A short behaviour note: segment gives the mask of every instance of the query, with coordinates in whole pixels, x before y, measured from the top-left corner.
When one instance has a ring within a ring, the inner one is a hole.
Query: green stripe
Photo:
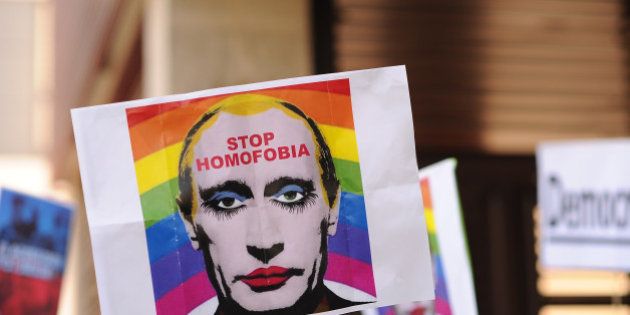
[[[361,176],[360,170],[359,163],[341,159],[332,159],[335,166],[336,173],[341,184],[343,191],[349,192],[354,194],[363,195]]]
[[[435,233],[428,233],[430,246],[430,252],[434,255],[439,255],[440,253],[437,237]]]
[[[145,221],[145,228],[149,227],[166,217],[172,214],[177,210],[177,206],[175,200],[179,193],[178,180],[174,178],[157,186],[141,195],[141,204]],[[358,163],[340,159],[333,159],[337,175],[340,181],[342,190],[351,193],[361,195],[363,194],[360,170]]]
[[[177,205],[174,199],[179,195],[178,178],[174,178],[161,184],[141,195],[141,206],[142,206],[145,223],[146,229],[166,217],[174,213],[177,209]]]

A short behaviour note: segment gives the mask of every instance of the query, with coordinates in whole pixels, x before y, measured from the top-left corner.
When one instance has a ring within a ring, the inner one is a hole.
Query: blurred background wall
[[[376,0],[336,0],[323,4],[316,2],[329,20],[318,28],[330,33],[320,40],[328,51],[327,60],[318,71],[349,70],[395,64],[407,64],[413,109],[419,164],[425,165],[448,156],[456,156],[459,161],[459,183],[474,272],[480,314],[561,314],[604,314],[608,312],[628,314],[628,308],[595,305],[628,302],[628,282],[625,274],[554,271],[537,267],[534,208],[536,199],[534,146],[542,140],[625,136],[629,134],[627,16],[627,3],[622,1],[592,0],[545,0],[523,1],[500,0],[450,1]]]
[[[413,109],[419,165],[426,165],[450,155],[459,158],[459,178],[480,314],[630,314],[630,285],[626,273],[545,270],[538,267],[536,255],[535,192],[535,146],[540,140],[624,136],[630,134],[628,96],[628,2],[618,0],[270,0],[266,1],[204,0],[0,0],[0,127],[0,184],[36,193],[74,201],[79,207],[72,236],[68,271],[60,310],[62,314],[99,314],[88,230],[80,193],[80,182],[69,117],[70,108],[279,78],[401,64],[407,65]]]

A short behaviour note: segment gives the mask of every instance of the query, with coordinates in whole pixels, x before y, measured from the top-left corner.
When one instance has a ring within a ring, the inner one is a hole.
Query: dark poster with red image
[[[56,314],[58,305],[62,277],[66,259],[68,235],[72,211],[69,206],[37,198],[1,188],[0,193],[0,315],[7,315]]]

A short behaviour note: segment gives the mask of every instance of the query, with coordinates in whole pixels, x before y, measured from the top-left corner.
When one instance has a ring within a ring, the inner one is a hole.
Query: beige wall
[[[148,80],[161,81],[162,90],[157,91],[153,90],[145,94],[151,95],[186,92],[216,87],[311,74],[312,70],[309,10],[309,2],[305,0],[281,0],[259,1],[233,0],[202,0],[170,1],[164,6],[165,0],[157,0],[153,3],[162,4],[162,10],[167,10],[167,14],[161,13],[162,22],[152,23],[158,28],[144,30],[154,35],[144,38],[163,41],[161,47],[169,47],[170,51],[159,60],[155,60],[152,55],[162,55],[163,52],[151,51],[151,44],[145,46],[145,59],[152,62],[146,64],[144,77]],[[164,69],[161,73],[171,76],[161,78],[149,75],[156,72],[156,67]]]
[[[229,0],[146,0],[144,9],[142,72],[141,78],[145,95],[150,96],[197,90],[220,86],[311,74],[309,2],[305,0],[233,1]],[[81,0],[62,0],[56,2],[56,57],[55,130],[56,148],[72,146],[68,111],[70,107],[114,101],[116,96],[112,91],[131,74],[125,72],[125,56],[129,59],[133,52],[124,50],[133,46],[128,39],[136,30],[125,17],[139,8],[134,1],[112,0],[85,3]],[[62,294],[60,314],[100,314],[85,210],[79,207],[73,229],[65,282]],[[70,181],[80,205],[78,170],[73,150],[57,149],[55,168],[58,177]]]
[[[15,2],[0,2],[0,41],[2,45],[0,51],[0,124],[3,132],[0,132],[0,154],[16,154],[35,153],[40,150],[35,145],[33,137],[33,118],[34,72],[35,16],[36,2]]]
[[[126,69],[134,69],[128,60],[133,60],[133,52],[136,35],[139,34],[143,0],[102,0],[96,1],[74,0],[54,0],[54,38],[55,44],[54,73],[54,128],[49,128],[48,132],[54,135],[54,144],[51,149],[50,157],[53,162],[55,185],[63,184],[77,206],[73,223],[68,258],[58,314],[63,315],[100,315],[99,303],[92,257],[92,251],[85,210],[81,196],[81,188],[70,120],[70,108],[114,101],[119,97],[130,97],[117,91],[119,86],[127,84],[133,87],[137,82],[128,82]]]

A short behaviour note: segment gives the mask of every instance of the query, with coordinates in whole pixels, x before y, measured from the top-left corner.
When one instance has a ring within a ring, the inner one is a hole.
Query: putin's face
[[[191,164],[194,212],[190,221],[185,222],[194,246],[201,246],[210,260],[208,273],[218,293],[222,298],[250,311],[262,311],[289,308],[319,285],[324,273],[327,235],[334,235],[338,209],[331,209],[325,197],[318,160],[318,148],[315,144],[313,133],[302,119],[291,117],[282,109],[272,108],[261,113],[250,115],[235,115],[224,112],[217,113],[216,120],[206,129],[201,128],[198,139],[193,148]]]

